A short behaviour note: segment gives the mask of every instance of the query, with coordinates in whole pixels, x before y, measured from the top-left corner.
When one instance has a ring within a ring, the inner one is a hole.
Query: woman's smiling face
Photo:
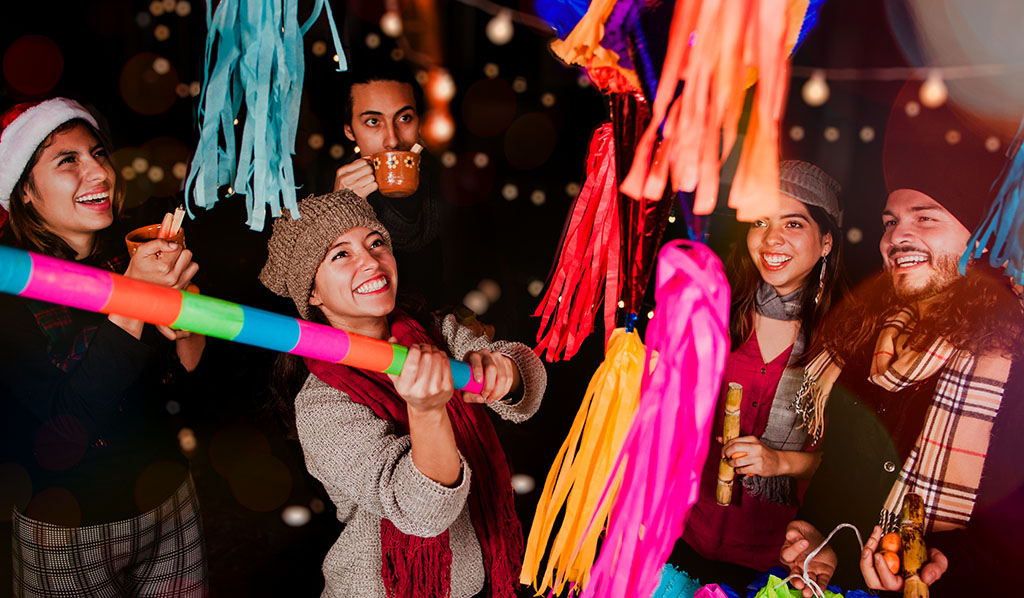
[[[351,330],[363,328],[368,321],[375,321],[385,317],[394,310],[397,285],[397,272],[396,263],[381,234],[366,227],[359,226],[351,229],[342,234],[334,241],[317,270],[309,303],[320,308],[330,324],[336,328]]]
[[[48,229],[74,247],[91,244],[95,233],[109,227],[113,222],[114,170],[106,151],[101,143],[85,125],[79,124],[69,129],[55,134],[40,154],[37,162],[32,169],[30,182],[26,187],[25,202],[33,207]]]
[[[804,203],[780,193],[778,211],[758,219],[752,223],[747,235],[747,245],[750,256],[764,281],[773,287],[780,296],[789,294],[801,287],[818,262],[830,253],[833,240],[829,232],[823,234]]]

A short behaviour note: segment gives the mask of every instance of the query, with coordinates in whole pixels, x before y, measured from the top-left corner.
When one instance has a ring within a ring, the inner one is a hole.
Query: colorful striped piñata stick
[[[135,280],[104,270],[0,245],[0,292],[49,302],[94,312],[119,315],[157,325],[164,325],[231,341],[378,372],[400,374],[407,355],[407,347],[299,319],[285,316],[227,301]],[[472,379],[470,366],[462,361],[450,360],[454,385],[458,389],[479,393],[483,384]]]

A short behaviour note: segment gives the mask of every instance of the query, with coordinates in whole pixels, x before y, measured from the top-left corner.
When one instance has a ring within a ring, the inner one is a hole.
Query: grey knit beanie
[[[838,198],[841,187],[837,181],[818,167],[807,162],[796,160],[783,161],[779,166],[780,180],[780,192],[805,204],[820,207],[834,219],[837,225],[842,225],[842,211],[839,205]]]
[[[274,222],[272,235],[268,243],[268,258],[259,276],[260,281],[270,290],[279,296],[292,298],[303,319],[311,319],[309,301],[316,273],[328,250],[337,237],[354,227],[363,226],[381,234],[388,249],[392,249],[390,234],[377,218],[372,208],[365,200],[348,189],[317,196],[310,196],[298,202],[299,214],[294,216],[287,211]]]

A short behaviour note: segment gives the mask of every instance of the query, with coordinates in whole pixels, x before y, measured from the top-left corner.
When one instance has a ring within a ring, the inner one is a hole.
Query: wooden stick
[[[739,437],[740,411],[742,396],[742,385],[730,381],[728,386],[723,423],[723,444],[727,444],[731,440]],[[728,464],[729,458],[724,456],[720,462],[716,495],[717,503],[722,506],[726,506],[732,503],[732,486],[735,476],[735,469]]]
[[[181,207],[177,207],[174,212],[168,235],[168,238],[176,235],[180,229],[185,215],[185,210]]]
[[[923,499],[918,494],[908,493],[904,498],[902,507],[900,531],[902,550],[902,560],[904,572],[904,598],[929,598],[929,588],[919,577],[921,569],[927,561],[927,551],[923,536],[924,522],[924,508]]]
[[[161,239],[165,239],[171,237],[170,230],[171,225],[173,217],[171,213],[166,213],[162,220],[158,234],[157,238]]]

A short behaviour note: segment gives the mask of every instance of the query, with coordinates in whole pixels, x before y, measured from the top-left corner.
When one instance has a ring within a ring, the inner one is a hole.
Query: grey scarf
[[[759,439],[766,446],[775,450],[798,451],[805,449],[808,436],[805,430],[798,428],[799,422],[793,406],[797,393],[803,380],[803,369],[792,366],[793,362],[802,355],[806,342],[804,331],[801,326],[794,343],[787,366],[782,375],[774,397],[766,429]],[[779,296],[773,287],[762,281],[756,292],[755,306],[759,314],[768,318],[788,321],[799,320],[802,314],[804,290],[800,289],[784,296]],[[796,506],[796,480],[790,476],[765,477],[753,475],[744,477],[743,482],[745,490],[753,496],[759,496],[771,502],[788,506]]]

